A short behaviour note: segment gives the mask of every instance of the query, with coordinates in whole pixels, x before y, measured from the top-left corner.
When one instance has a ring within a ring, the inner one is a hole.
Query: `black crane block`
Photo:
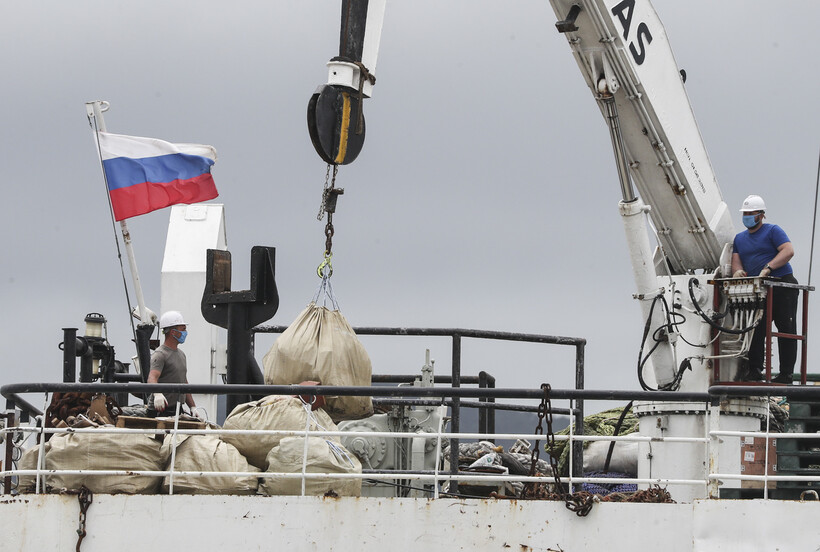
[[[312,144],[319,155],[327,164],[338,165],[345,165],[354,161],[363,148],[366,128],[363,116],[360,112],[363,102],[357,92],[347,88],[330,85],[323,85],[318,88],[309,101],[307,113],[307,121]]]
[[[201,304],[202,316],[210,323],[227,329],[227,384],[262,384],[264,379],[260,369],[251,353],[253,327],[272,318],[278,310],[279,297],[275,279],[275,247],[253,246],[251,254],[250,290],[231,291],[231,252],[211,249],[207,250],[207,260],[206,283]],[[236,406],[254,397],[229,395],[227,399],[227,412],[231,411]]]
[[[230,317],[229,313],[231,305],[244,305],[247,312],[247,317],[243,324],[248,329],[268,320],[276,314],[279,304],[279,297],[275,279],[275,247],[254,246],[251,251],[250,290],[231,291],[231,255],[229,251],[215,250],[211,249],[207,250],[207,261],[206,284],[202,302],[202,314],[209,323],[228,329]]]

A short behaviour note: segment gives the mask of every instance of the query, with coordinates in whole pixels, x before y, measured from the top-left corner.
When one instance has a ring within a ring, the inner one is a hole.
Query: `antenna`
[[[817,218],[818,196],[818,190],[820,190],[820,153],[818,156],[818,169],[815,193],[815,198],[813,218],[811,243],[808,279],[807,285],[811,286],[811,273],[813,262],[813,256],[815,232]]]

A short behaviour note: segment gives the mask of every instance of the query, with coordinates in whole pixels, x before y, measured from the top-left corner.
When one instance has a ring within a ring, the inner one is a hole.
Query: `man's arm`
[[[767,265],[769,268],[764,267],[759,276],[768,276],[771,272],[771,271],[786,265],[794,256],[794,249],[791,242],[786,242],[777,247],[778,252],[774,258]]]
[[[147,383],[158,383],[158,379],[162,373],[158,370],[152,369],[149,372],[149,374],[147,379]]]
[[[733,253],[732,258],[732,271],[733,277],[743,277],[748,276],[744,269],[739,255],[738,253]]]

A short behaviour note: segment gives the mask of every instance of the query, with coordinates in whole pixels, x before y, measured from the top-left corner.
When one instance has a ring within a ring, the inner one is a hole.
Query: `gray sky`
[[[356,163],[341,168],[336,185],[345,188],[335,219],[333,284],[343,312],[354,325],[459,327],[587,337],[587,388],[636,389],[635,364],[642,326],[617,205],[620,195],[607,129],[546,0],[406,0],[388,2],[373,98],[366,102],[367,142]],[[96,311],[108,316],[110,337],[123,361],[133,354],[120,272],[104,189],[83,102],[100,98],[112,103],[105,120],[112,132],[215,145],[220,156],[213,172],[227,215],[228,245],[234,256],[234,289],[246,289],[250,246],[275,245],[281,306],[271,323],[288,324],[313,296],[324,243],[323,224],[316,219],[326,167],[312,149],[305,124],[305,105],[316,86],[326,81],[326,61],[338,52],[338,1],[286,1],[222,2],[5,2],[0,9],[0,63],[3,79],[0,173],[6,213],[0,220],[4,249],[0,266],[3,347],[0,382],[60,381],[62,326],[82,326],[85,313]],[[687,89],[724,197],[734,214],[747,194],[760,193],[767,201],[769,222],[782,224],[796,247],[795,275],[807,282],[820,117],[817,30],[820,2],[794,0],[785,14],[764,1],[655,0],[679,65],[688,72]],[[503,387],[534,387],[546,380],[561,388],[572,386],[573,352],[525,345],[464,344],[466,374],[489,370]],[[129,220],[148,306],[159,310],[159,279],[168,215],[165,210]],[[414,339],[404,346],[366,338],[376,373],[417,372],[430,346],[439,372],[450,369],[448,341]],[[271,343],[262,339],[259,359]]]

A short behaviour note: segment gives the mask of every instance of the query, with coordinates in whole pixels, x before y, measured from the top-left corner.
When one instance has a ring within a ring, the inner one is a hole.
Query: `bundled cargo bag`
[[[39,458],[40,444],[35,444],[26,450],[21,457],[17,465],[19,470],[36,470]],[[19,475],[17,489],[19,493],[32,493],[36,491],[36,475]],[[40,490],[43,491],[47,482],[45,472],[40,475]],[[46,442],[44,446],[44,451],[47,454],[51,446],[50,442]],[[45,470],[45,464],[40,468]]]
[[[304,431],[308,420],[308,412],[304,404],[298,397],[280,396],[268,396],[258,401],[237,405],[223,423],[223,430],[281,430]],[[253,465],[263,470],[267,468],[267,456],[271,449],[279,444],[283,435],[236,434],[222,434],[220,438],[235,447]],[[321,430],[338,431],[338,429],[326,412],[320,409],[310,413],[310,421],[309,430],[314,431]],[[337,437],[332,439],[339,442]]]
[[[320,437],[308,437],[306,473],[326,473],[333,474],[362,473],[362,466],[358,459],[339,443]],[[273,448],[267,456],[268,472],[295,473],[302,473],[305,444],[303,437],[288,437],[281,440],[278,446]],[[361,478],[347,478],[343,479],[328,477],[305,479],[305,495],[320,496],[332,492],[339,496],[360,496],[362,483]],[[268,495],[302,495],[302,478],[288,478],[280,476],[264,477],[259,490]]]
[[[88,433],[57,434],[50,440],[51,448],[45,456],[45,467],[49,470],[114,470],[137,471],[163,471],[168,461],[168,456],[161,453],[161,443],[151,435],[143,434]],[[47,483],[55,490],[78,490],[83,484],[94,493],[113,494],[151,494],[157,492],[162,481],[162,476],[70,474],[49,474]]]
[[[307,307],[275,342],[263,359],[266,384],[280,385],[295,384],[307,380],[318,380],[322,385],[339,386],[371,386],[372,365],[369,356],[350,325],[338,309],[330,310],[324,306],[318,306],[314,300]],[[372,415],[373,409],[371,397],[340,396],[336,397],[326,397],[326,411],[335,422],[345,420],[360,419]]]
[[[178,435],[176,453],[174,460],[174,471],[207,472],[259,472],[258,468],[251,466],[243,455],[232,445],[223,441],[216,435]],[[256,494],[258,486],[258,478],[254,476],[203,477],[179,475],[175,474],[173,481],[173,494],[200,494],[241,495]],[[169,461],[166,469],[170,469],[170,461],[173,442],[173,435],[167,435],[163,447],[163,454],[167,454]],[[162,493],[168,493],[170,488],[170,476],[165,476],[162,485]]]

